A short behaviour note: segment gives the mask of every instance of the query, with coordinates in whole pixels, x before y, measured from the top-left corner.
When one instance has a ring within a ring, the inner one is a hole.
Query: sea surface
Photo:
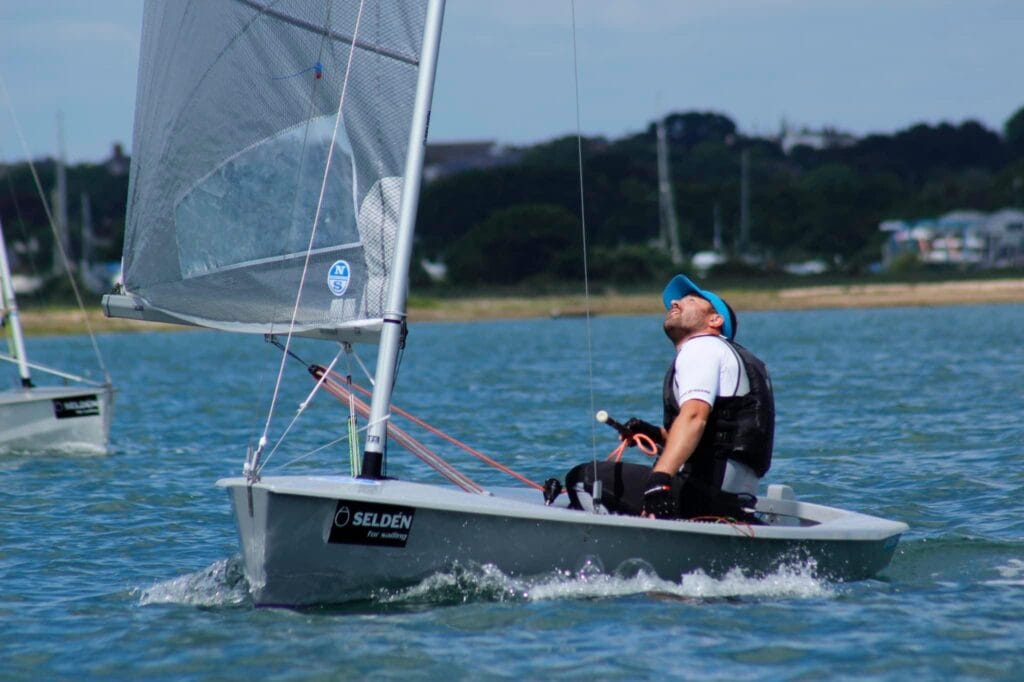
[[[765,482],[790,483],[799,498],[905,521],[910,525],[889,568],[873,580],[839,584],[818,578],[809,566],[791,566],[769,577],[682,575],[675,580],[605,574],[583,565],[576,574],[525,579],[504,575],[488,566],[467,566],[433,576],[419,585],[340,607],[300,610],[254,608],[249,600],[228,500],[214,480],[240,472],[247,446],[263,434],[281,362],[280,351],[260,338],[195,331],[102,334],[97,340],[118,390],[109,454],[7,454],[0,457],[0,680],[614,679],[811,680],[1024,680],[1024,305],[742,313],[738,339],[766,361],[774,379],[778,412],[775,460]],[[539,482],[579,462],[606,455],[617,443],[613,432],[593,420],[594,410],[658,420],[662,376],[671,355],[657,316],[413,324],[399,374],[394,403]],[[291,424],[314,383],[298,360],[287,361],[268,430],[271,443],[290,430],[264,472],[348,472],[345,442],[308,454],[343,435],[347,408],[322,394]],[[31,359],[74,371],[96,366],[87,337],[29,338]],[[400,448],[389,454],[388,473],[405,478],[441,480]],[[453,452],[448,459],[484,485],[508,485],[513,479]],[[292,348],[303,361],[328,364],[338,348],[305,341]],[[359,360],[373,368],[373,350],[357,349]],[[349,365],[358,382],[363,372],[355,359]]]

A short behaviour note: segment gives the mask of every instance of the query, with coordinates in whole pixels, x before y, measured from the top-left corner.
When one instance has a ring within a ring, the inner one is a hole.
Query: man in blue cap
[[[664,409],[663,428],[634,418],[623,425],[631,435],[645,434],[659,446],[659,456],[653,468],[631,463],[606,463],[576,466],[566,478],[571,503],[578,506],[579,483],[588,492],[595,476],[602,481],[601,502],[611,511],[661,518],[692,518],[698,516],[718,516],[753,520],[745,510],[754,504],[759,480],[770,468],[774,431],[774,403],[771,382],[763,362],[734,341],[738,324],[734,310],[719,296],[698,286],[682,273],[671,280],[662,294],[667,313],[662,326],[677,350],[664,382],[663,397]]]

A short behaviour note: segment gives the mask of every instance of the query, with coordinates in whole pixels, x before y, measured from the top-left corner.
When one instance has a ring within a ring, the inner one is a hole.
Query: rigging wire
[[[312,118],[316,110],[315,95],[321,85],[324,54],[325,46],[328,40],[328,31],[322,33],[318,49],[317,61],[313,68],[315,77],[309,89],[302,140],[299,152],[299,160],[294,175],[291,207],[288,216],[288,225],[295,225],[295,218],[299,210],[301,181],[306,167]],[[280,373],[275,380],[275,387],[267,415],[267,429],[273,413],[276,393],[280,380]],[[324,28],[329,29],[332,5],[328,2],[324,20]],[[246,26],[245,31],[261,16],[267,13],[267,8],[259,8],[259,14]],[[260,384],[263,385],[264,369],[260,367]],[[275,450],[279,447],[284,438],[283,434],[275,445]],[[303,75],[307,70],[285,77],[287,78]],[[282,80],[284,78],[271,76],[270,81]],[[280,280],[283,288],[286,283],[283,275]],[[281,307],[275,305],[275,317]],[[273,325],[271,325],[271,333],[268,337],[273,338]],[[277,344],[275,339],[274,343],[284,350],[284,346]],[[264,436],[268,432],[264,429]]]
[[[425,446],[403,429],[397,426],[388,414],[384,419],[388,435],[443,476],[464,490],[478,494],[486,494],[484,488],[459,471],[452,465]],[[319,378],[325,375],[324,389],[343,402],[351,401],[355,405],[357,412],[365,417],[370,414],[370,407],[368,403],[354,396],[347,386],[334,378],[339,376],[333,372],[327,373],[325,369],[317,365],[311,365],[307,368],[313,376]],[[354,384],[350,386],[369,396],[368,391]],[[392,410],[396,410],[395,406],[391,405]],[[409,413],[403,413],[406,417]]]
[[[296,189],[292,195],[292,204],[289,213],[289,224],[293,224],[299,207],[299,194],[298,190],[307,160],[307,152],[312,118],[314,111],[314,95],[319,86],[322,75],[318,72],[316,80],[311,86],[307,104],[306,123],[304,127],[299,156],[299,162],[295,171],[293,185]],[[263,467],[258,465],[261,454],[267,443],[267,436],[274,413],[282,379],[282,367],[279,367],[271,394],[271,401],[267,409],[266,420],[254,455],[253,469],[257,474]],[[286,357],[291,352],[277,341],[271,324],[271,332],[266,339],[280,348]],[[321,37],[317,59],[319,64],[322,58],[327,36]],[[302,289],[301,281],[296,294],[296,301],[294,305],[291,329],[294,323],[294,312],[298,307]],[[272,453],[280,446],[291,425],[291,423],[278,439],[274,446]],[[325,27],[329,27],[331,6],[328,4],[324,21]],[[259,12],[246,26],[245,31],[265,12],[261,7]],[[251,466],[247,457],[246,470]],[[309,248],[307,248],[306,256],[308,264]],[[270,80],[280,80],[272,76]],[[289,330],[287,341],[291,338]],[[333,144],[329,153],[333,153]],[[310,236],[310,245],[314,236]]]
[[[69,277],[70,284],[78,306],[81,312],[88,335],[106,384],[112,386],[112,381],[99,348],[94,331],[88,317],[81,294],[72,272],[70,262],[58,232],[57,225],[46,197],[35,164],[31,159],[29,150],[7,89],[5,79],[0,74],[0,87],[7,105],[19,140],[38,193],[54,239],[63,266]]]
[[[277,451],[284,440],[290,432],[306,409],[310,404],[324,382],[321,380],[316,383],[305,400],[301,402],[298,409],[270,451],[260,464],[256,470],[257,474],[263,469]],[[334,367],[343,351],[339,350],[339,352],[331,362],[329,368]],[[298,357],[286,349],[282,349],[285,351],[285,358],[289,355],[298,359]]]
[[[591,306],[587,252],[587,240],[582,139],[580,95],[579,88],[579,71],[577,51],[575,0],[570,0],[572,35],[573,67],[574,81],[578,171],[584,279],[585,311],[588,381],[590,397],[590,414],[595,414],[596,410],[594,390],[594,381],[591,318]],[[591,442],[592,458],[595,469],[595,481],[597,480],[596,469],[597,465],[596,426],[595,420],[588,419],[591,425]]]
[[[390,413],[383,418],[387,423],[388,435],[443,476],[464,490],[478,494],[486,494],[485,490],[406,431],[397,426],[391,418],[392,413],[405,418],[432,434],[454,445],[492,467],[516,479],[527,486],[543,491],[543,487],[410,413],[392,404]],[[371,391],[351,381],[351,367],[347,376],[343,377],[333,370],[340,357],[341,350],[328,367],[307,363],[293,351],[288,349],[274,337],[269,337],[268,341],[283,351],[285,355],[301,363],[316,380],[316,384],[305,401],[300,406],[300,411],[305,408],[321,387],[340,401],[348,404],[354,412],[364,417],[369,415],[369,404],[355,396],[356,392],[368,398],[373,396]],[[351,422],[348,433],[282,464],[282,469],[353,437],[368,427],[353,430]],[[638,433],[631,440],[646,456],[657,456],[657,445],[648,437]],[[628,442],[624,440],[607,456],[607,461],[620,461]],[[359,358],[346,343],[341,347],[349,359],[354,355],[361,366],[366,370]],[[260,472],[269,462],[276,449],[261,463]]]
[[[543,490],[543,486],[534,482],[404,410],[392,404],[389,413],[381,420],[386,422],[387,435],[462,489],[479,494],[486,494],[485,489],[473,481],[406,431],[396,425],[391,418],[392,412],[407,419],[418,426],[452,444],[494,468],[537,490]],[[351,374],[343,378],[333,370],[340,356],[340,352],[326,369],[320,365],[308,363],[271,336],[268,341],[282,350],[285,357],[289,357],[304,365],[317,382],[309,397],[302,404],[303,408],[321,387],[340,401],[349,405],[351,410],[366,418],[370,413],[369,404],[357,397],[356,392],[367,397],[372,397],[371,391],[351,381]],[[314,450],[285,463],[282,468],[306,458],[348,438],[353,438],[355,433],[364,431],[366,427],[354,429],[351,420],[348,433]],[[257,469],[257,475],[269,462],[272,451]],[[347,344],[341,348],[350,358],[353,353]]]
[[[355,51],[353,48],[349,53],[333,134],[331,146],[326,163],[305,261],[285,343],[269,411],[264,429],[256,455],[257,462],[260,453],[266,446],[270,428],[283,380],[284,366],[289,355],[295,357],[290,348],[301,300],[303,287],[308,273],[309,261],[320,219],[328,179],[333,158],[334,146],[342,119],[343,109]],[[595,401],[594,391],[593,350],[591,320],[591,306],[587,244],[586,214],[581,115],[575,10],[575,1],[571,0],[572,28],[572,42],[574,73],[578,171],[585,303],[586,313],[586,339],[591,409],[593,413]],[[462,444],[405,412],[406,417],[497,467],[534,487],[541,487],[517,475],[496,462]],[[347,397],[350,401],[352,396],[351,388],[359,388],[349,383],[348,390],[333,380],[327,386],[328,391],[339,397],[339,393],[347,393]],[[353,39],[357,40],[365,2],[360,2]],[[597,462],[596,448],[596,427],[591,422],[592,456],[595,466]],[[402,443],[427,462],[423,452],[416,452],[417,448],[425,450],[423,446],[410,438],[412,445]],[[312,397],[328,375],[333,373],[330,368],[319,377],[318,385],[309,396]],[[271,452],[275,452],[295,421],[294,419]],[[267,462],[263,462],[255,471],[261,471]],[[399,412],[392,404],[392,411]],[[446,462],[443,467],[451,467]],[[440,471],[440,467],[430,464]],[[331,363],[331,369],[337,360]],[[389,432],[392,427],[389,421]],[[350,426],[349,437],[352,435]],[[406,435],[399,430],[400,435]],[[450,475],[442,471],[445,476]]]
[[[267,456],[259,463],[255,470],[257,475],[265,468],[308,406],[309,406],[329,375],[338,376],[333,370],[343,352],[346,354],[348,369],[347,383],[354,385],[351,379],[351,361],[353,356],[367,379],[373,386],[373,378],[365,364],[349,343],[342,343],[338,352],[307,397],[301,402],[296,413]],[[350,440],[356,437],[356,433],[364,431],[366,427],[354,429],[354,418],[357,413],[354,404],[349,404],[350,416],[348,430],[345,435],[283,464],[281,468],[306,458],[346,439]],[[280,349],[285,357],[290,357],[309,369],[314,366],[307,362],[273,335],[267,335],[265,341]],[[353,476],[358,475],[358,464],[353,461]]]
[[[515,478],[521,482],[538,490],[543,490],[542,486],[517,473],[488,456],[442,431],[410,413],[392,404],[390,409],[393,413],[403,417],[431,433],[456,446],[491,466]],[[368,397],[371,395],[370,391],[354,383],[350,387]],[[338,376],[328,368],[326,373]],[[318,368],[314,365],[311,370]]]
[[[285,352],[282,356],[266,421],[254,458],[254,465],[258,463],[258,459],[267,442],[270,428],[283,379],[283,375],[287,357],[287,352],[293,338],[304,286],[319,224],[331,168],[339,129],[341,124],[345,99],[355,53],[355,44],[358,37],[365,1],[361,0],[359,6],[352,38],[353,44],[349,51],[330,145],[325,164],[321,185],[310,235],[285,343]]]
[[[280,470],[286,468],[296,463],[326,450],[331,447],[343,442],[350,437],[347,433],[310,451],[296,457],[286,462],[280,466]]]

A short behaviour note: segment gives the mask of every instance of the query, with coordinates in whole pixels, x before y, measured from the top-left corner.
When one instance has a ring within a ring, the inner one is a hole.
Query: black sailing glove
[[[662,433],[660,428],[650,423],[632,416],[623,426],[632,435],[640,434],[648,437],[658,446],[664,445]],[[629,447],[635,446],[635,441],[629,440]]]
[[[679,517],[675,497],[672,492],[672,476],[664,472],[652,472],[648,478],[644,493],[643,511],[645,515],[650,513],[659,519],[674,519]]]

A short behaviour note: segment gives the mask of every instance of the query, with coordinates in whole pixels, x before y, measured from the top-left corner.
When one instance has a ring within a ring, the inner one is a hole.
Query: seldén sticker
[[[100,403],[97,395],[88,395],[69,398],[59,398],[52,401],[56,419],[62,419],[92,416],[98,416],[100,413]]]
[[[330,267],[327,279],[328,286],[334,296],[342,296],[347,290],[351,277],[351,270],[349,264],[344,260],[337,260]]]
[[[336,506],[328,537],[328,544],[349,544],[405,547],[412,528],[415,509],[410,507],[339,500]]]

